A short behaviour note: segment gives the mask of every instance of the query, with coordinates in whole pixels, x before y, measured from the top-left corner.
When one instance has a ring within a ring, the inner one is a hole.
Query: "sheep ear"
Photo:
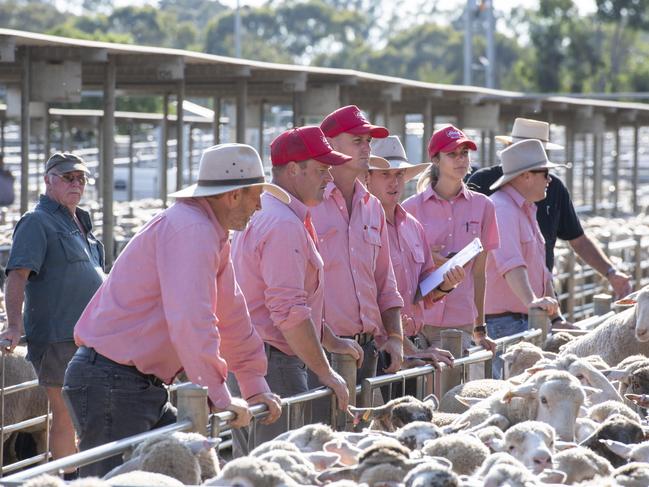
[[[523,384],[516,387],[507,392],[503,398],[505,401],[509,401],[514,397],[528,398],[537,395],[538,391],[537,387],[533,384]]]
[[[594,394],[598,394],[603,392],[602,389],[589,386],[582,385],[581,387],[587,395],[588,396],[590,396]]]
[[[432,460],[436,462],[441,466],[445,467],[449,469],[452,469],[453,465],[451,461],[448,459],[444,457],[437,456],[434,456],[430,457],[426,457],[426,461]]]
[[[335,469],[331,469],[321,472],[316,478],[318,485],[326,483],[334,482],[340,480],[350,480],[357,481],[359,470],[357,466],[353,467],[344,467]]]
[[[546,469],[537,475],[541,483],[550,484],[564,484],[567,477],[567,475],[564,471],[550,469]]]
[[[630,454],[632,448],[628,445],[617,441],[608,439],[603,439],[605,440],[600,439],[599,442],[607,447],[611,451],[617,455],[623,458],[628,458]]]
[[[361,419],[364,421],[368,421],[372,419],[376,419],[380,417],[389,413],[390,409],[391,408],[386,405],[378,407],[362,408],[357,408],[353,406],[348,406],[348,410],[353,414],[355,418]]]
[[[553,352],[545,351],[543,351],[542,354],[543,357],[547,359],[553,360],[557,358],[558,356],[558,354]]]
[[[644,394],[640,395],[636,394],[625,394],[624,397],[630,401],[641,407],[648,407],[649,405],[649,395]]]
[[[324,452],[311,452],[305,454],[308,460],[312,462],[314,466],[317,471],[321,471],[325,470],[329,468],[341,460],[341,455],[336,453]]]
[[[513,359],[514,353],[513,351],[509,351],[511,352],[507,352],[501,355],[501,359],[504,361],[509,361]]]
[[[484,398],[481,398],[467,397],[459,395],[454,395],[455,399],[462,404],[466,406],[470,407],[484,400]]]
[[[106,480],[121,474],[123,474],[134,471],[139,470],[141,466],[141,460],[139,457],[135,457],[114,468],[102,477],[103,480]]]
[[[588,408],[582,405],[581,405],[579,409],[579,417],[587,417],[588,415]]]
[[[470,423],[467,421],[463,421],[465,422],[455,424],[455,423],[450,424],[445,426],[441,428],[442,432],[444,435],[458,432],[470,426]]]
[[[557,451],[561,451],[577,447],[578,445],[577,443],[573,442],[564,441],[560,440],[556,440],[554,444]]]
[[[623,369],[608,369],[601,371],[610,381],[617,380],[623,380],[629,376],[630,371]]]
[[[206,438],[199,440],[195,440],[184,443],[190,450],[195,456],[203,450],[209,450],[216,447],[223,441],[219,438]]]
[[[504,451],[505,447],[505,443],[504,439],[494,437],[485,442],[485,445],[495,452],[499,452]]]
[[[432,394],[428,396],[423,400],[424,403],[428,403],[432,408],[435,411],[437,411],[439,407],[439,401],[437,397],[433,394]]]
[[[531,375],[534,375],[535,373],[547,370],[554,369],[555,367],[554,365],[548,364],[542,364],[544,365],[534,366],[524,370],[526,371],[525,372]]]

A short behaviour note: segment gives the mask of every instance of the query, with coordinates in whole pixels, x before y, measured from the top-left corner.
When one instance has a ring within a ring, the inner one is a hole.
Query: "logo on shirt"
[[[463,133],[458,130],[454,129],[450,129],[446,131],[446,134],[449,138],[454,139],[459,139],[463,137],[464,135]]]

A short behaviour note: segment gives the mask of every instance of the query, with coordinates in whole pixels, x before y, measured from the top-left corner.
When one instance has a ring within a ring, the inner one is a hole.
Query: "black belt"
[[[78,348],[77,354],[88,357],[90,363],[101,362],[127,369],[138,374],[155,386],[160,387],[164,386],[164,382],[156,376],[152,374],[145,374],[140,371],[134,366],[125,365],[112,360],[109,358],[97,352],[94,348],[83,346]]]
[[[374,339],[373,335],[372,335],[368,333],[359,333],[354,335],[348,336],[341,336],[341,338],[351,339],[357,342],[361,346],[366,344]]]
[[[502,312],[504,313],[491,314],[487,314],[485,315],[485,319],[493,319],[505,317],[512,317],[512,318],[521,320],[523,319],[527,320],[528,318],[528,314],[523,313],[509,312]]]

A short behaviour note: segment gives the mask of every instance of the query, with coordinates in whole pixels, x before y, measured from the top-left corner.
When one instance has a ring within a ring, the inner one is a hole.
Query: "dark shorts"
[[[62,387],[67,366],[77,350],[76,344],[72,341],[67,341],[41,345],[33,345],[27,344],[28,352],[28,357],[32,364],[38,377],[39,385],[46,387]]]

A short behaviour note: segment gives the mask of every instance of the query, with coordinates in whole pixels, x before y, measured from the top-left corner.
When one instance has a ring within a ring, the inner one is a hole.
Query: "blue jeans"
[[[488,336],[493,339],[496,339],[509,336],[529,330],[527,318],[522,318],[511,316],[504,316],[495,318],[487,318],[486,321]],[[503,373],[504,361],[500,358],[503,353],[498,351],[492,362],[492,377],[495,379],[503,379]]]
[[[176,422],[176,409],[168,402],[168,393],[161,381],[152,376],[143,374],[134,367],[119,364],[97,353],[92,348],[80,347],[70,362],[67,368],[62,392],[79,439],[79,447],[81,451]],[[120,454],[101,461],[80,468],[80,476],[102,476],[123,462]]]

